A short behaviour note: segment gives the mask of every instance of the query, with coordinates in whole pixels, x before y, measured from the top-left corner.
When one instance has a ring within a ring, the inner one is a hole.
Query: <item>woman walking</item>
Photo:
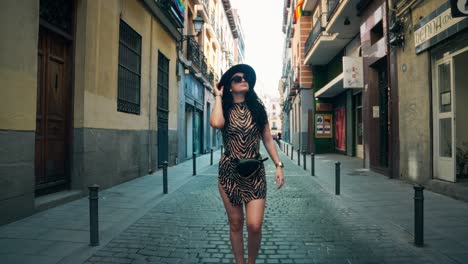
[[[260,142],[261,138],[269,155],[276,166],[275,182],[279,190],[284,183],[283,165],[279,159],[275,144],[271,134],[265,109],[263,104],[254,91],[256,76],[254,69],[250,66],[245,64],[239,64],[232,67],[224,73],[218,85],[214,88],[215,100],[214,108],[210,120],[211,126],[222,131],[224,145],[226,150],[219,163],[218,188],[228,216],[230,227],[230,237],[232,249],[237,264],[244,264],[244,249],[243,234],[244,214],[243,205],[245,204],[246,221],[248,234],[248,264],[254,264],[260,247],[261,239],[261,234],[266,198],[267,188],[264,165],[260,161],[260,165],[251,175],[245,175],[236,167],[242,159],[259,159]]]

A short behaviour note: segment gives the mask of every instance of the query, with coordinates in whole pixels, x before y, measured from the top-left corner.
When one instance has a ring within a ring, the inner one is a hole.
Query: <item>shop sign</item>
[[[332,111],[332,104],[328,103],[316,103],[316,111],[324,112],[331,111]]]
[[[468,16],[468,1],[466,0],[450,0],[451,7],[451,11],[452,17],[459,17]]]
[[[318,138],[332,138],[332,114],[315,114],[315,137]]]
[[[418,54],[423,51],[445,39],[459,32],[468,26],[468,22],[467,17],[452,17],[451,10],[448,2],[447,2],[432,13],[422,19],[415,26],[414,31],[416,54]]]
[[[350,57],[344,56],[343,59],[343,87],[346,88],[363,88],[364,84],[363,71],[363,58],[361,57]]]

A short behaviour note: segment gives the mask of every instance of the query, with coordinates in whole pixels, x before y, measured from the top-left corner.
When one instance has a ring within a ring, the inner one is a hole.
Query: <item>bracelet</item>
[[[215,98],[217,96],[222,97],[222,95],[218,95],[220,94],[216,95],[215,94]]]

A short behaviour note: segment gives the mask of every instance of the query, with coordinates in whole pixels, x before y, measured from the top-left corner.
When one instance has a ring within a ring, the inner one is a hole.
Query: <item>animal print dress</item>
[[[266,184],[265,169],[263,163],[257,173],[251,177],[245,178],[239,175],[235,169],[236,163],[236,159],[247,158],[255,158],[259,152],[261,135],[259,129],[253,121],[251,113],[245,102],[235,103],[231,109],[229,116],[229,125],[222,130],[223,134],[223,140],[226,152],[221,159],[219,165],[219,174],[218,179],[232,205],[238,205],[242,203],[246,203],[254,199],[266,199]]]

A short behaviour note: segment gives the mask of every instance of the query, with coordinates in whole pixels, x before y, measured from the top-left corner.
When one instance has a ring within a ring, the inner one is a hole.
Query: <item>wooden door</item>
[[[36,194],[42,194],[42,193],[64,188],[68,183],[67,167],[66,169],[69,140],[70,112],[71,101],[69,65],[70,45],[69,41],[45,28],[41,27],[39,33],[38,53],[37,100],[36,130],[35,149],[35,160]]]

